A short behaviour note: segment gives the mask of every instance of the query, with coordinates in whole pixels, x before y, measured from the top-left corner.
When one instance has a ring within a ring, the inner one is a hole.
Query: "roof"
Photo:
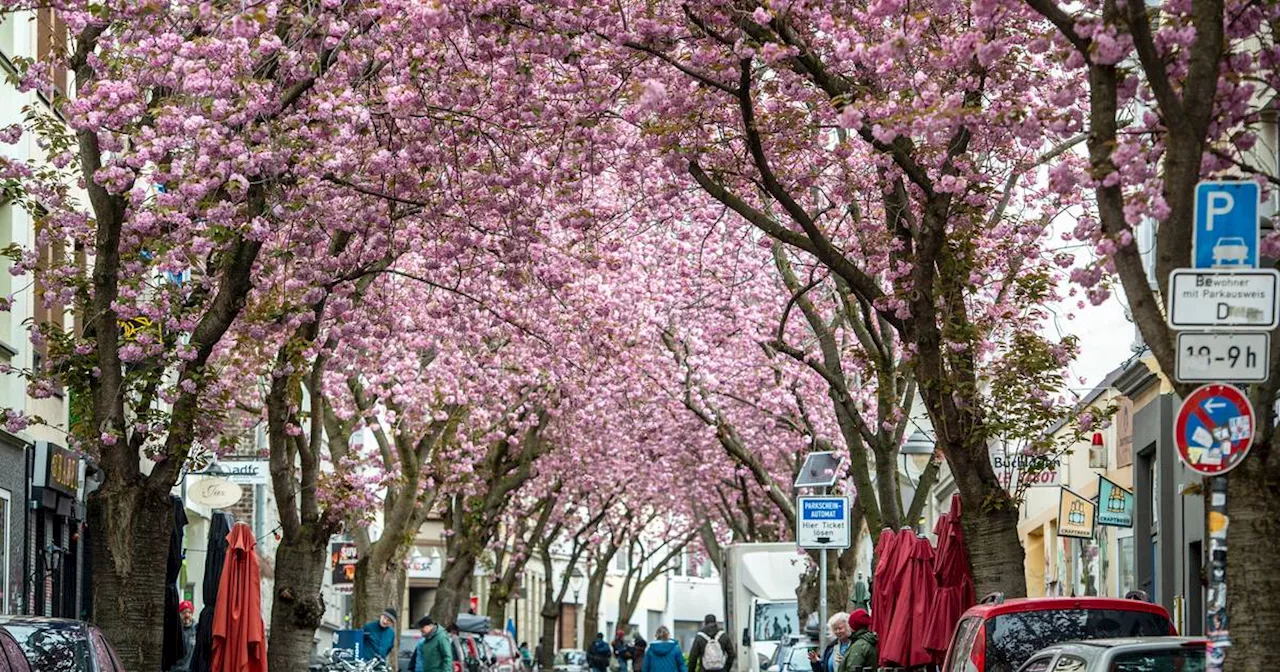
[[[1168,613],[1162,606],[1136,600],[1105,597],[1044,597],[1040,598],[1016,598],[997,603],[979,603],[965,612],[965,616],[980,615],[986,618],[1015,613],[1030,611],[1075,609],[1136,611],[1157,614],[1168,618]]]
[[[50,629],[80,629],[88,624],[74,619],[55,618],[39,616],[17,615],[0,615],[0,626],[7,625],[39,627]]]
[[[1156,645],[1177,646],[1189,646],[1207,644],[1208,640],[1201,637],[1165,636],[1163,637],[1136,637],[1080,641],[1066,642],[1054,646],[1058,647],[1077,646],[1097,648],[1116,648],[1134,646],[1152,646]]]

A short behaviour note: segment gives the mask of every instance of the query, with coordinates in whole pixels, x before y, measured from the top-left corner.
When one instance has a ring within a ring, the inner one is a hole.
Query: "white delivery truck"
[[[794,543],[752,543],[731,545],[725,548],[724,576],[725,608],[725,627],[737,646],[736,672],[763,672],[780,641],[788,637],[802,635],[803,625],[799,620],[797,592],[807,565],[807,557],[799,553]]]

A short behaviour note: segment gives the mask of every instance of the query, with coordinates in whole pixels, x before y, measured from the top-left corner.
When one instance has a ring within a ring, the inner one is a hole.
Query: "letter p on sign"
[[[1224,191],[1216,191],[1210,193],[1207,198],[1208,200],[1206,216],[1206,231],[1213,231],[1214,227],[1214,221],[1216,216],[1229,214],[1234,208],[1235,200],[1231,193]]]

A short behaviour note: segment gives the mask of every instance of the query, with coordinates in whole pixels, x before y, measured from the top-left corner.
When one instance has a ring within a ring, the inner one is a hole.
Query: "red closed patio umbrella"
[[[879,650],[882,666],[914,667],[929,664],[932,660],[932,656],[925,647],[925,625],[938,586],[933,572],[934,554],[932,546],[927,539],[914,536],[908,532],[900,535],[898,542],[902,548],[898,555],[900,569],[896,597],[888,632],[883,634]]]
[[[898,534],[886,527],[881,532],[876,547],[877,560],[873,571],[872,594],[872,630],[882,638],[887,633],[892,611],[893,600],[896,593],[890,568],[895,564],[895,542]]]
[[[227,536],[228,546],[219,588],[213,626],[212,672],[267,672],[267,656],[264,624],[261,613],[260,567],[256,551],[256,539],[247,524],[237,522]]]
[[[938,584],[937,594],[927,619],[925,647],[932,655],[934,664],[943,664],[955,626],[963,612],[977,602],[961,523],[962,505],[957,493],[952,499],[950,512],[940,517],[935,526],[935,534],[939,542],[933,567]]]

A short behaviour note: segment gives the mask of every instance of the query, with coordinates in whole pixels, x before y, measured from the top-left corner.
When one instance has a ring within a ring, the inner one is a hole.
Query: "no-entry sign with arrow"
[[[1255,424],[1254,410],[1248,399],[1238,387],[1225,384],[1212,384],[1197,388],[1182,404],[1176,420],[1175,438],[1180,458],[1191,469],[1206,476],[1221,475],[1237,466],[1246,456],[1251,446]]]

